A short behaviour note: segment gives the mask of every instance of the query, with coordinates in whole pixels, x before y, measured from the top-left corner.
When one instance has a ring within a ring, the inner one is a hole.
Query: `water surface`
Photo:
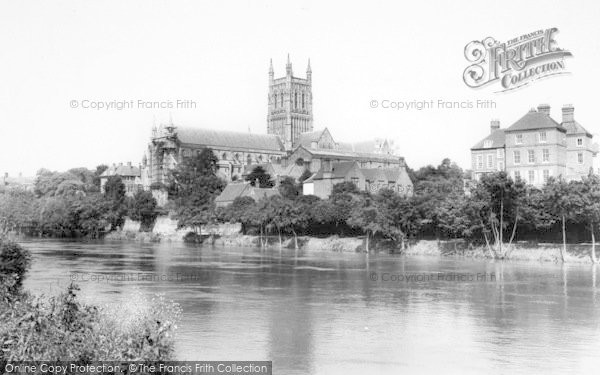
[[[53,295],[66,287],[71,277],[77,278],[84,301],[119,308],[139,292],[149,295],[160,293],[182,305],[183,317],[177,336],[177,357],[183,360],[273,360],[274,374],[336,374],[459,373],[464,374],[597,373],[600,368],[600,298],[597,266],[543,264],[531,262],[513,263],[451,258],[411,257],[383,254],[359,254],[224,248],[197,247],[180,244],[148,244],[113,242],[94,242],[28,241],[23,244],[35,254],[33,266],[25,285],[29,290]]]

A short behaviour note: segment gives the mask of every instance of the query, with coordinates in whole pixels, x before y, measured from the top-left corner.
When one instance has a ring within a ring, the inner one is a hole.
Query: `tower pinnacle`
[[[288,52],[287,59],[286,70],[286,74],[290,76],[292,75],[292,65],[290,59],[289,53]]]

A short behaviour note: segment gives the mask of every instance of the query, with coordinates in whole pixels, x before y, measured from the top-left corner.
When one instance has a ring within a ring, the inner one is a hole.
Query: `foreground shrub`
[[[174,346],[173,333],[180,315],[179,305],[167,302],[162,298],[148,300],[140,296],[130,299],[128,304],[119,304],[118,311],[82,304],[77,299],[78,286],[72,285],[59,297],[44,298],[22,294],[16,299],[0,301],[0,361],[30,361],[39,360],[88,361],[129,360],[152,361],[172,359]]]
[[[29,268],[31,261],[31,257],[30,252],[19,245],[13,242],[0,239],[0,288],[2,288],[5,295],[4,297],[8,297],[8,295],[15,295],[21,290],[23,281],[26,273]]]

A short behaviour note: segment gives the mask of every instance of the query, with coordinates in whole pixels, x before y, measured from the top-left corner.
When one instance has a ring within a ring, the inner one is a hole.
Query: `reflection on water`
[[[596,373],[600,362],[600,317],[597,266],[526,263],[509,263],[429,257],[405,258],[395,255],[319,253],[233,248],[200,248],[177,244],[93,243],[45,241],[24,243],[34,253],[34,263],[25,287],[33,291],[54,294],[68,284],[71,276],[76,275],[85,301],[117,307],[138,291],[147,294],[161,293],[181,304],[184,312],[177,340],[178,358],[192,360],[272,360],[276,374],[363,374],[412,372],[417,373]]]

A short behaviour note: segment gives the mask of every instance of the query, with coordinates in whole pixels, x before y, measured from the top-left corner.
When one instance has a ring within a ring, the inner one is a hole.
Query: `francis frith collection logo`
[[[512,39],[506,42],[500,42],[491,37],[486,38],[480,41],[472,41],[465,46],[464,54],[466,59],[471,63],[465,70],[463,74],[463,79],[467,86],[474,88],[478,88],[498,82],[501,87],[497,92],[513,90],[527,85],[536,80],[547,77],[567,74],[564,59],[573,55],[567,50],[559,48],[555,39],[558,29],[553,27],[545,30],[538,30]]]

